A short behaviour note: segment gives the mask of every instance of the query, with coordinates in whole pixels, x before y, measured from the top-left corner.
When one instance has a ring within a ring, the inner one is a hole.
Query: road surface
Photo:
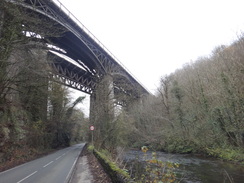
[[[85,144],[79,144],[63,149],[51,154],[16,167],[0,173],[0,183],[67,183],[71,175],[73,169],[79,156],[79,155],[83,148]]]

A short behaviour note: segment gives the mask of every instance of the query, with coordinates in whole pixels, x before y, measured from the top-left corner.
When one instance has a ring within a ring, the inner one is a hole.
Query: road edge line
[[[86,142],[82,148],[81,152],[80,152],[75,160],[75,161],[72,166],[67,176],[66,175],[66,179],[65,183],[71,183],[73,175],[74,175],[76,168],[77,163],[79,158],[81,157],[79,156],[83,153],[82,152],[86,146],[87,144]]]

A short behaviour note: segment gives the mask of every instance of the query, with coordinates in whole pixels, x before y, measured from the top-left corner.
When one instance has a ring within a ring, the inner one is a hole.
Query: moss
[[[93,152],[94,148],[94,146],[93,145],[89,145],[87,148],[87,149],[89,152]]]
[[[117,183],[132,182],[131,178],[127,171],[123,169],[119,168],[119,166],[114,162],[109,159],[104,153],[100,152],[97,150],[92,146],[88,146],[88,149],[93,149],[93,152],[96,157],[99,161],[100,163],[103,167],[107,174],[111,177],[112,181]]]
[[[223,160],[230,161],[242,164],[244,164],[244,154],[242,149],[238,149],[222,148],[207,148],[205,149],[207,154],[211,156],[219,158]]]

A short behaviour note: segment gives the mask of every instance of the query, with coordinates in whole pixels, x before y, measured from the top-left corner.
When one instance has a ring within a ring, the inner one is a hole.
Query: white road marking
[[[52,163],[54,162],[52,161],[43,166],[43,168],[44,168],[51,164]]]
[[[73,168],[75,165],[77,161],[79,156],[78,155],[74,162],[67,176],[66,177],[66,181],[68,179],[73,169]]]
[[[57,160],[62,157],[60,156],[57,158],[55,159]]]
[[[16,183],[19,183],[30,177],[36,173],[38,172],[36,171],[32,173],[21,180]]]

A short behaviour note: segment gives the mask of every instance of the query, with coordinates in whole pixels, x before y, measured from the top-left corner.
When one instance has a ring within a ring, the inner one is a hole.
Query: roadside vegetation
[[[200,57],[193,62],[187,64],[170,75],[162,76],[161,81],[156,94],[143,99],[142,102],[130,102],[126,109],[123,108],[113,121],[105,121],[111,125],[107,125],[111,128],[101,134],[108,137],[105,144],[96,144],[104,149],[109,149],[113,152],[116,146],[139,148],[147,144],[150,149],[175,153],[195,153],[207,156],[213,156],[218,158],[243,164],[244,160],[244,96],[244,56],[243,52],[244,46],[244,39],[241,35],[238,40],[227,46],[223,45],[215,48],[208,57]]]
[[[82,140],[80,131],[82,127],[81,122],[87,123],[83,113],[74,107],[83,101],[84,97],[78,97],[75,101],[71,97],[67,88],[56,83],[50,76],[50,68],[48,63],[46,46],[44,40],[40,37],[49,36],[59,36],[64,31],[46,20],[40,21],[37,16],[32,14],[26,10],[5,1],[0,1],[0,170],[2,170],[49,152],[57,148],[68,146],[73,142],[78,142]],[[49,29],[53,27],[54,25],[56,29]],[[38,31],[38,36],[35,32]]]
[[[217,157],[227,160],[235,161],[243,163],[244,159],[243,155],[244,139],[244,57],[243,53],[244,43],[244,38],[240,37],[239,39],[229,46],[219,46],[207,57],[201,57],[197,60],[184,66],[170,75],[162,77],[156,96],[147,99],[144,105],[140,107],[135,107],[131,112],[130,117],[132,117],[134,125],[134,131],[132,137],[135,141],[130,141],[130,145],[136,147],[145,143],[155,150],[161,150],[169,152],[186,153],[200,153]]]
[[[242,36],[229,46],[220,46],[214,49],[212,53],[207,57],[199,57],[199,59],[191,63],[185,65],[180,69],[169,75],[163,76],[160,83],[157,94],[148,98],[142,106],[134,106],[131,111],[121,114],[127,117],[128,125],[133,124],[129,129],[132,130],[128,143],[132,147],[139,147],[146,144],[152,149],[178,153],[201,153],[207,155],[214,156],[222,159],[244,163],[244,158],[243,154],[244,146],[244,57],[243,51],[244,45],[244,39]]]
[[[244,36],[239,36],[241,37],[230,45],[216,47],[208,57],[200,57],[195,61],[187,64],[170,75],[162,76],[161,80],[157,93],[153,96],[149,96],[137,102],[133,101],[129,101],[127,107],[121,109],[119,114],[112,120],[106,120],[107,128],[102,132],[97,132],[101,135],[100,139],[106,139],[106,143],[100,143],[101,141],[94,142],[99,151],[104,150],[114,156],[114,161],[121,156],[121,151],[118,151],[118,147],[139,149],[146,145],[151,151],[162,151],[174,153],[193,153],[217,158],[239,164],[244,164],[244,51]],[[175,178],[174,169],[174,165],[166,162],[161,162],[153,160],[141,165],[139,161],[132,174],[138,182],[159,182],[165,180],[161,182],[179,182]],[[155,171],[152,167],[156,168],[163,165],[168,166],[169,174]],[[100,129],[96,129],[96,132]]]

